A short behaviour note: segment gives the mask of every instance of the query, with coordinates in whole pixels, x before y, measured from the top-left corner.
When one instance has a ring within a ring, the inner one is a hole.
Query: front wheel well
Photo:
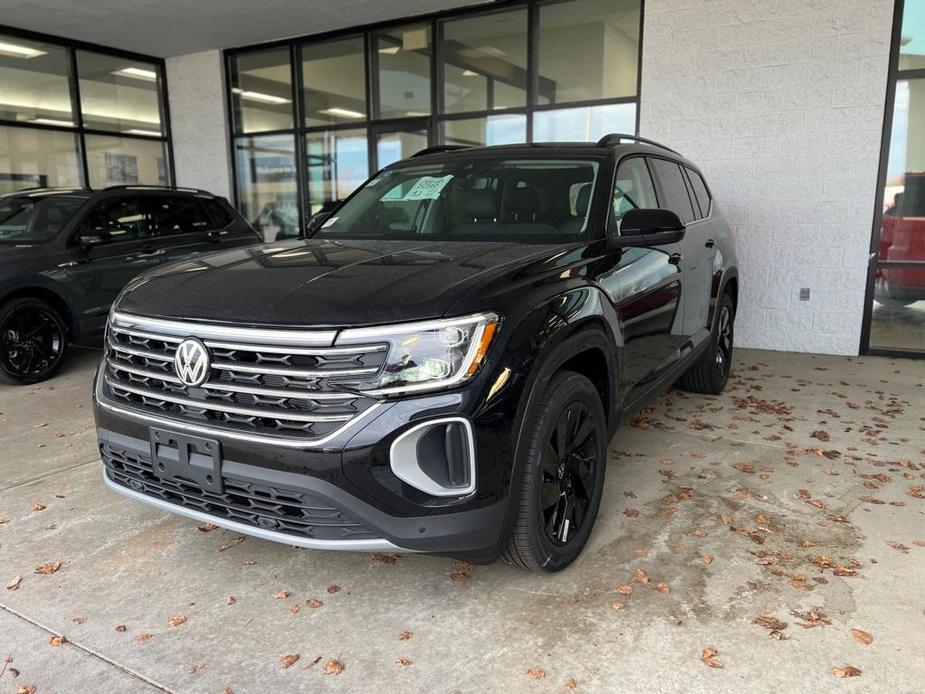
[[[604,353],[598,347],[591,347],[571,356],[559,366],[558,370],[566,370],[578,373],[589,379],[599,394],[606,418],[609,422],[612,414],[609,371],[608,361]]]
[[[736,311],[738,302],[738,281],[737,277],[731,277],[726,283],[723,290],[724,292],[729,294],[733,302],[733,310]]]
[[[0,302],[0,307],[16,299],[27,298],[32,298],[41,300],[49,304],[58,311],[68,330],[68,339],[73,340],[76,333],[76,327],[73,320],[73,315],[66,301],[59,295],[55,292],[43,287],[23,287],[15,290],[5,295]]]

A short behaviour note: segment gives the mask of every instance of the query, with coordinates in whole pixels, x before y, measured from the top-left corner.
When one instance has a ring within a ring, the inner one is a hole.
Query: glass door
[[[428,147],[430,140],[430,129],[427,122],[409,123],[398,126],[391,124],[382,124],[373,128],[376,144],[374,153],[375,159],[373,169],[377,170],[410,156]]]
[[[881,171],[881,205],[874,231],[868,287],[863,349],[872,353],[925,356],[925,12],[915,12],[918,3],[907,1],[901,27],[901,41],[892,67],[893,93],[892,116],[885,130],[885,171]],[[903,14],[903,3],[898,3],[897,12]]]

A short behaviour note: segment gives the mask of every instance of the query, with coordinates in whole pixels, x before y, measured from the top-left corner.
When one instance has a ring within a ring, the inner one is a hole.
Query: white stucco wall
[[[221,51],[214,50],[170,58],[166,60],[168,93],[177,185],[199,188],[230,198],[231,179]]]
[[[735,231],[742,274],[736,342],[743,346],[852,355],[858,353],[885,98],[893,0],[649,0],[645,1],[640,134],[671,145],[700,165]],[[811,288],[811,300],[799,302],[800,287]]]

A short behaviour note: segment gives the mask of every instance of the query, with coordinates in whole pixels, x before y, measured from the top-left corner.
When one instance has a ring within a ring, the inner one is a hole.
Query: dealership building
[[[173,185],[200,188],[228,197],[270,241],[285,227],[297,227],[327,204],[343,198],[377,170],[428,146],[595,140],[607,133],[636,133],[673,147],[700,166],[736,235],[742,275],[737,340],[740,346],[833,354],[925,355],[925,0],[527,0],[474,3],[462,0],[198,2],[0,0],[0,193],[39,186]]]

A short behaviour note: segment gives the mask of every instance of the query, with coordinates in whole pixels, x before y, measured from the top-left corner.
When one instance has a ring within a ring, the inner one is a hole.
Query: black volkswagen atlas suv
[[[122,184],[100,190],[53,188],[24,190],[0,196],[0,381],[16,384],[31,384],[50,379],[62,364],[69,342],[98,345],[101,340],[110,306],[123,287],[139,273],[167,262],[209,251],[258,244],[261,240],[256,231],[222,198],[200,190]]]
[[[548,572],[562,569],[577,557],[591,533],[602,495],[608,442],[622,418],[676,381],[689,391],[718,394],[728,382],[739,279],[730,231],[697,167],[669,148],[631,136],[610,135],[595,143],[428,149],[377,173],[330,214],[312,217],[307,238],[211,254],[146,272],[123,290],[109,317],[106,348],[95,383],[95,413],[105,484],[124,495],[179,514],[253,536],[309,548],[440,554],[482,563],[502,557],[519,566]]]

